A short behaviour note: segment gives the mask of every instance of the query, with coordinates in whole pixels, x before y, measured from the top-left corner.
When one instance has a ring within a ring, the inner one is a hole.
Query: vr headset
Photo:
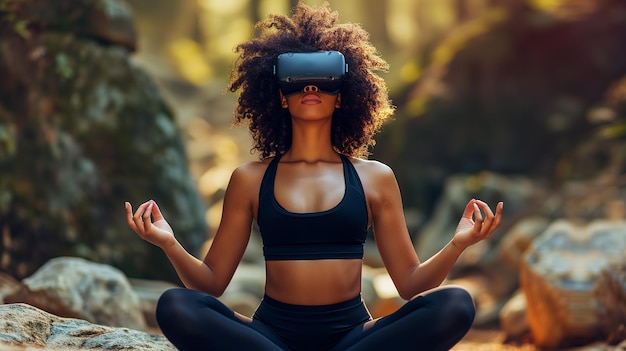
[[[321,51],[317,52],[297,53],[285,53],[278,56],[276,65],[274,65],[274,73],[283,94],[287,96],[302,92],[305,86],[314,85],[322,92],[327,94],[336,95],[340,92],[340,88],[348,68],[343,54],[337,51]]]

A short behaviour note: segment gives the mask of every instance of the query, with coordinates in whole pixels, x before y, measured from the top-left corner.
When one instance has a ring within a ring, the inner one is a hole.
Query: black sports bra
[[[274,183],[280,155],[277,155],[270,163],[264,174],[260,188],[258,214],[257,222],[262,236],[264,257],[267,261],[276,260],[350,259],[363,257],[363,246],[367,233],[368,217],[364,192],[361,182],[353,165],[346,156],[340,155],[342,160],[345,183],[345,193],[339,204],[328,210],[311,213],[295,213],[287,211],[277,201],[274,194]]]

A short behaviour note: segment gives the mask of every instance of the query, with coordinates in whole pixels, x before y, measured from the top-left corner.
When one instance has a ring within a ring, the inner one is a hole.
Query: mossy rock
[[[71,255],[114,265],[130,276],[175,280],[175,273],[160,250],[138,238],[126,225],[123,203],[130,200],[135,206],[151,198],[158,201],[162,210],[176,229],[177,236],[190,251],[197,252],[207,235],[203,204],[189,172],[184,145],[174,117],[152,80],[143,70],[132,62],[129,46],[113,45],[73,31],[71,26],[51,30],[19,25],[18,17],[23,13],[12,14],[7,9],[39,3],[44,7],[53,5],[46,2],[0,1],[0,77],[0,176],[0,228],[2,232],[0,268],[20,278],[28,275],[52,257]],[[61,1],[57,6],[81,7],[89,4],[120,3],[116,1]]]

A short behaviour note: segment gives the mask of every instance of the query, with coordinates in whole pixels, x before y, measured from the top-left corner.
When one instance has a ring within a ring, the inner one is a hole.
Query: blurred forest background
[[[246,126],[234,128],[231,123],[236,96],[225,89],[234,59],[234,46],[254,36],[253,24],[270,13],[289,14],[296,0],[198,0],[58,1],[47,3],[33,1],[1,0],[2,21],[0,43],[0,226],[3,232],[1,268],[19,278],[27,276],[48,259],[59,255],[75,255],[113,264],[131,276],[175,280],[175,276],[161,252],[136,238],[124,224],[123,201],[130,200],[135,207],[151,197],[157,200],[189,250],[198,254],[220,219],[221,199],[231,171],[242,162],[254,159]],[[505,200],[506,220],[499,232],[503,233],[518,219],[538,211],[553,217],[598,215],[606,201],[622,199],[626,126],[626,3],[622,0],[390,0],[382,1],[330,0],[331,8],[339,13],[339,21],[361,23],[391,68],[384,76],[397,109],[394,121],[385,126],[370,157],[389,164],[395,171],[402,190],[410,229],[416,240],[441,202],[450,178],[463,174],[467,196],[480,196],[492,204]],[[595,185],[605,197],[597,201],[584,201],[585,195],[574,190],[575,201],[550,205],[549,198],[572,182]],[[523,193],[530,180],[534,194]],[[304,2],[317,7],[323,1],[309,0]]]

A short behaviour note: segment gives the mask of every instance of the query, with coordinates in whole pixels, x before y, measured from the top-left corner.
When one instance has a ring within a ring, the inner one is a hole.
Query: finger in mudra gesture
[[[172,229],[163,216],[158,206],[155,201],[149,200],[138,207],[133,215],[132,206],[129,202],[125,203],[127,223],[131,229],[139,235],[143,239],[157,246],[162,248],[174,242],[174,234]]]
[[[502,215],[503,203],[499,202],[496,206],[496,211],[495,215],[487,203],[472,198],[467,204],[455,231],[453,240],[453,244],[459,248],[464,249],[482,240],[489,238],[494,231],[499,227]]]

